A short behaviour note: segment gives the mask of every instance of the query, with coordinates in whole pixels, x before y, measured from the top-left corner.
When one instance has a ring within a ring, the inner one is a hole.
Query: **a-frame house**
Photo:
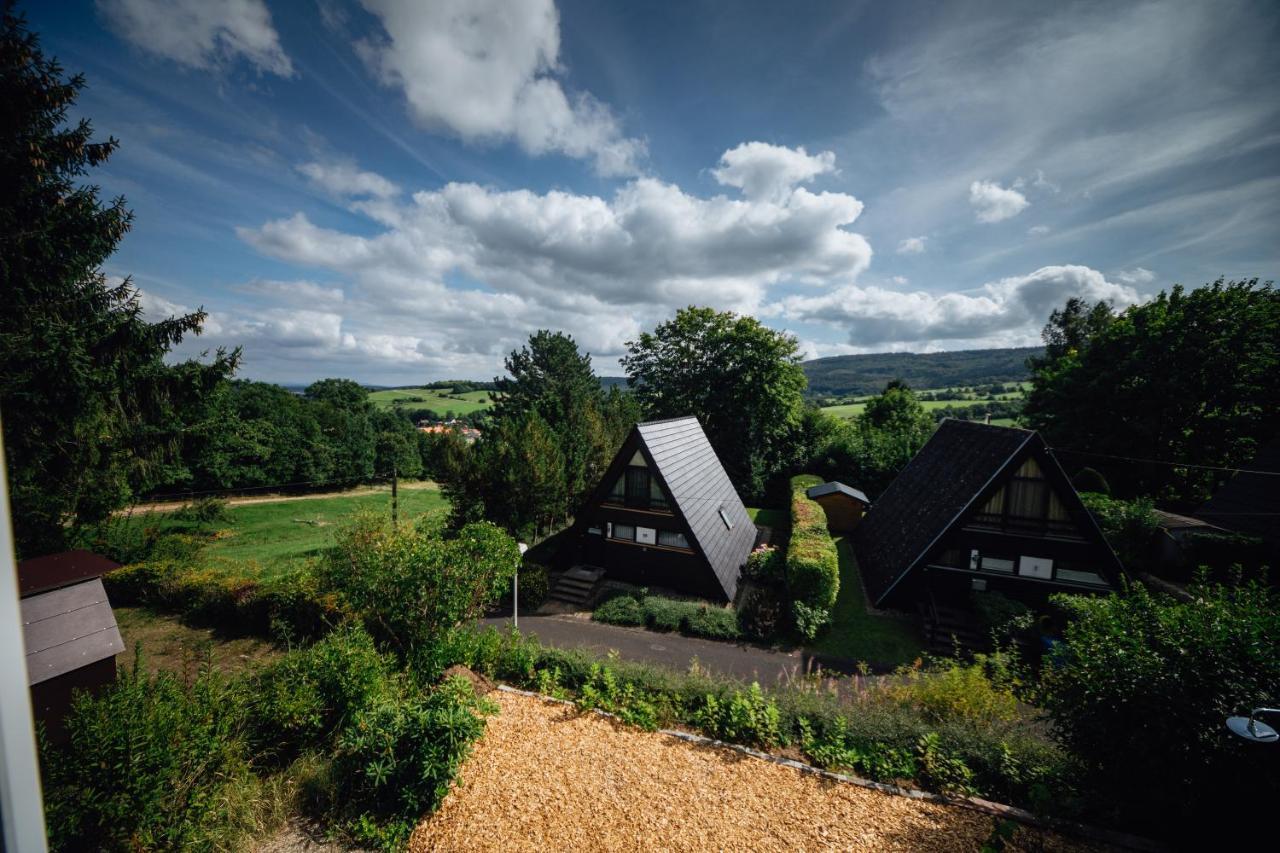
[[[696,417],[686,417],[638,424],[632,429],[599,483],[576,516],[574,532],[579,563],[604,569],[609,577],[648,587],[661,587],[713,600],[735,600],[740,572],[755,543],[757,531]]]
[[[1054,456],[1037,432],[947,418],[868,512],[855,536],[859,566],[872,605],[912,610],[924,602],[963,605],[975,590],[993,590],[1035,605],[1056,591],[1103,592],[1117,587],[1124,570]]]

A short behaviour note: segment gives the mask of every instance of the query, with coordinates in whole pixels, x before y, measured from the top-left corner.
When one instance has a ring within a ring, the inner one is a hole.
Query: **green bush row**
[[[596,608],[592,615],[594,620],[611,624],[629,626],[644,626],[657,631],[679,631],[687,635],[717,640],[735,640],[741,637],[737,615],[732,608],[710,606],[704,603],[677,600],[642,594],[636,595],[619,595],[604,602]]]
[[[453,632],[438,649],[440,667],[459,663],[499,680],[576,701],[581,707],[602,708],[644,728],[690,726],[714,738],[771,749],[795,747],[818,765],[886,781],[906,781],[930,789],[974,793],[1042,811],[1068,815],[1078,803],[1073,787],[1074,765],[1033,720],[1010,713],[1016,682],[986,659],[973,663],[947,662],[900,672],[898,678],[835,692],[810,681],[768,690],[697,670],[682,673],[613,658],[603,663],[582,652],[541,647],[536,640],[498,631],[469,629]]]
[[[797,630],[810,641],[827,621],[827,613],[834,606],[839,588],[839,569],[836,545],[828,531],[826,514],[820,505],[806,496],[805,489],[821,481],[813,475],[800,475],[792,479],[791,521],[792,525],[786,558],[786,576]]]
[[[261,671],[230,679],[206,667],[188,683],[168,674],[146,675],[139,659],[105,693],[79,696],[67,721],[68,740],[61,744],[42,743],[41,756],[48,829],[54,850],[237,849],[262,832],[272,790],[306,788],[306,802],[288,803],[278,814],[302,808],[359,843],[401,848],[418,821],[440,803],[493,707],[478,698],[465,678],[424,686],[398,667],[397,659],[378,652],[369,634],[350,625],[308,648],[292,652]],[[297,780],[303,767],[305,785],[280,785],[281,778]]]

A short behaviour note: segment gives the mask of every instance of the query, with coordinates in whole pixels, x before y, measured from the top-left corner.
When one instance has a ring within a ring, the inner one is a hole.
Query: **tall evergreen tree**
[[[106,205],[84,177],[117,149],[116,139],[94,142],[89,121],[67,125],[67,114],[84,82],[81,74],[66,78],[58,62],[46,58],[24,20],[6,3],[0,23],[0,275],[6,307],[0,314],[0,403],[18,549],[26,555],[62,548],[75,525],[100,520],[138,494],[178,476],[182,414],[234,371],[239,355],[219,350],[210,362],[166,366],[164,356],[186,335],[200,332],[204,311],[148,323],[144,318],[137,291],[129,280],[109,281],[100,269],[129,228],[133,217],[121,197]]]

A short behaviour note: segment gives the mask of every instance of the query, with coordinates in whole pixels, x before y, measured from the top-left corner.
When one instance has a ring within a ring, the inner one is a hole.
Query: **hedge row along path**
[[[500,706],[440,810],[418,827],[409,845],[414,853],[438,850],[736,850],[787,851],[812,849],[934,851],[978,850],[991,834],[995,818],[968,809],[900,796],[819,777],[723,748],[694,744],[663,734],[630,729],[597,714],[578,714],[572,707],[502,690],[489,695]],[[1006,850],[1072,851],[1098,849],[1050,832],[1022,827]]]

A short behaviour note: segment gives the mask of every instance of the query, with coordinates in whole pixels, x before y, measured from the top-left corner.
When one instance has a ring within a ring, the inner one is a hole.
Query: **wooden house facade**
[[[756,541],[756,529],[696,417],[639,423],[626,438],[599,484],[575,517],[576,562],[603,569],[608,577],[647,587],[661,587],[713,600],[733,600],[736,596],[740,571]]]
[[[993,590],[1038,606],[1053,592],[1104,592],[1117,587],[1123,568],[1062,469],[1037,432],[948,418],[870,509],[855,536],[860,570],[874,606],[913,609],[925,602],[963,606],[975,591]]]

